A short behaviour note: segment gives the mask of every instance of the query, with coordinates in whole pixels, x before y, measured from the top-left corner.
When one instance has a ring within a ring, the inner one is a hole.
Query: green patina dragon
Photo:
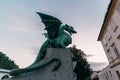
[[[53,71],[57,70],[60,66],[61,65],[61,61],[59,59],[55,58],[54,58],[51,60],[43,64],[36,67],[31,67],[41,61],[46,55],[46,49],[49,48],[67,48],[65,47],[72,43],[71,35],[77,32],[73,29],[73,27],[66,24],[65,25],[63,24],[62,23],[60,20],[55,17],[45,14],[38,12],[36,13],[41,17],[42,21],[45,25],[45,30],[47,30],[47,33],[44,33],[45,37],[47,37],[47,39],[42,46],[40,50],[36,59],[33,64],[26,68],[22,69],[17,69],[13,70],[9,73],[11,76],[15,76],[21,74],[21,73],[25,73],[37,70],[42,68],[43,67],[44,67],[53,62],[56,61],[57,63],[53,69],[52,71]]]

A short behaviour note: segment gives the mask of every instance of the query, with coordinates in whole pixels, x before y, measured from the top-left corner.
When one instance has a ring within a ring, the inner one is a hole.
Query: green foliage
[[[8,57],[4,54],[1,52],[0,53],[0,68],[5,69],[11,70],[17,68],[19,68],[18,65],[15,64],[13,60],[12,62],[11,58],[10,60],[9,57]]]
[[[90,64],[88,64],[85,53],[81,50],[76,48],[75,44],[73,47],[70,47],[71,51],[73,54],[73,61],[77,61],[77,63],[75,67],[74,72],[75,72],[77,76],[77,80],[90,80],[91,72],[92,74],[92,69],[90,68]]]

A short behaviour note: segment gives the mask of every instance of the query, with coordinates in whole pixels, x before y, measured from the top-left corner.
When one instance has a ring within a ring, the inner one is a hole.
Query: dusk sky
[[[78,33],[72,36],[73,41],[71,45],[69,46],[75,45],[86,53],[87,57],[88,60],[94,70],[98,70],[104,68],[108,63],[103,49],[101,43],[97,41],[98,36],[103,23],[104,17],[108,7],[110,0],[0,0],[0,33],[1,31],[0,38],[0,52],[3,52],[13,60],[22,68],[27,66],[33,63],[41,46],[46,39],[45,38],[42,34],[43,33],[47,31],[43,30],[45,27],[40,18],[36,13],[36,12],[40,12],[48,14],[56,17],[61,20],[64,24],[67,24],[73,26],[77,32]]]

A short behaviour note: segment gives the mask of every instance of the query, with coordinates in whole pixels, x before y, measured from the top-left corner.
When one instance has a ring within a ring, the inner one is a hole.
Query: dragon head
[[[77,33],[72,26],[70,26],[66,24],[65,23],[66,28],[64,29],[70,33],[70,35],[71,35],[75,33]]]

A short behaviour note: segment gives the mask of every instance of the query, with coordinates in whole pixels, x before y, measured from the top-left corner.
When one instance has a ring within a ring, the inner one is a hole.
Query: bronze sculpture
[[[73,29],[73,27],[66,24],[65,25],[63,24],[62,23],[60,20],[55,17],[45,14],[37,12],[37,14],[41,17],[42,21],[45,25],[45,30],[47,30],[47,33],[44,33],[45,37],[47,37],[47,39],[41,47],[41,48],[36,59],[33,64],[28,67],[23,69],[19,69],[11,71],[10,74],[11,76],[15,76],[21,73],[24,73],[34,71],[39,69],[55,61],[57,62],[56,66],[54,67],[53,71],[58,69],[60,67],[61,63],[62,62],[58,59],[54,58],[46,63],[42,65],[35,67],[31,67],[41,61],[46,55],[46,49],[49,48],[67,48],[65,47],[72,43],[71,35],[77,32]]]

